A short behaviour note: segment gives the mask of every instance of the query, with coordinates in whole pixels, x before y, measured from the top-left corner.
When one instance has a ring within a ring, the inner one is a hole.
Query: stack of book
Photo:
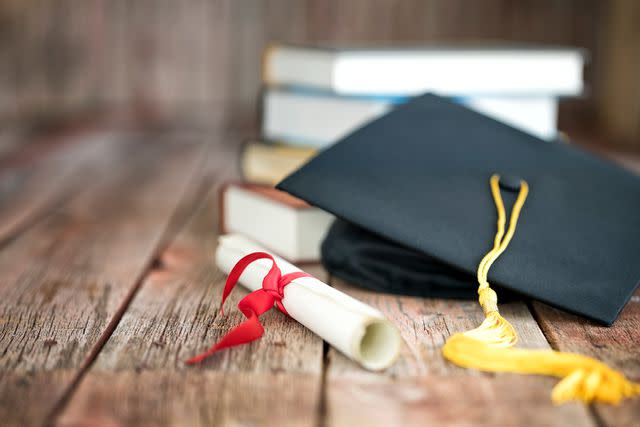
[[[428,92],[447,97],[492,118],[548,141],[557,139],[557,111],[559,97],[579,96],[583,90],[582,74],[585,56],[581,49],[519,46],[466,47],[458,46],[419,48],[330,48],[289,45],[270,46],[264,53],[261,128],[262,140],[247,143],[242,156],[242,169],[245,180],[250,183],[272,186],[310,159],[317,151],[329,146],[346,135],[407,101],[413,96]],[[287,248],[275,248],[271,239],[271,249],[291,259],[311,259],[319,257],[319,246],[326,229],[304,238],[309,244],[304,253],[291,249],[298,247],[299,238],[292,238]],[[242,191],[251,192],[264,199],[264,193],[254,193],[255,187],[244,187]],[[328,227],[330,220],[318,220],[315,226]],[[277,198],[271,197],[269,203],[276,203]],[[301,204],[293,212],[301,212]],[[306,211],[316,209],[304,205]],[[268,247],[268,242],[257,239]]]

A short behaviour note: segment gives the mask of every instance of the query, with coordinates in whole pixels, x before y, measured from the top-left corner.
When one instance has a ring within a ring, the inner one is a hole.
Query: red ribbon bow
[[[224,288],[220,310],[245,269],[253,262],[262,259],[271,259],[272,267],[262,281],[262,288],[251,292],[238,303],[238,307],[247,319],[227,333],[222,339],[205,352],[186,361],[187,364],[196,364],[218,351],[226,348],[249,343],[258,339],[263,335],[264,329],[259,320],[259,316],[272,308],[275,304],[284,314],[288,314],[282,303],[284,287],[297,278],[313,276],[301,271],[282,275],[274,259],[270,254],[262,252],[256,252],[243,257],[233,268],[229,274]]]

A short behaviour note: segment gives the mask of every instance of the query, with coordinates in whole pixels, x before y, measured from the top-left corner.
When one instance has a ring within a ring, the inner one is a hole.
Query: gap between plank
[[[327,379],[330,362],[329,355],[330,346],[327,342],[323,340],[322,353],[322,365],[321,374],[320,391],[318,407],[317,427],[326,427],[328,418],[327,409]],[[333,277],[331,274],[327,274],[326,279],[329,286],[333,287]]]
[[[0,159],[0,170],[5,167],[11,167],[24,166],[35,159],[46,159],[46,157],[55,155],[55,150],[61,150],[64,146],[79,145],[83,141],[82,137],[97,134],[100,128],[96,123],[72,126],[68,129],[59,130],[51,135],[36,138],[36,142],[22,142],[26,147],[10,154],[4,158]],[[48,217],[57,209],[69,201],[81,191],[81,184],[70,184],[68,188],[64,188],[59,194],[55,195],[36,210],[22,219],[4,234],[0,234],[0,250],[13,242],[21,235]],[[70,182],[76,182],[77,180],[69,178],[81,176],[83,169],[68,177]],[[38,164],[30,167],[41,167]]]
[[[206,173],[202,173],[205,168],[212,143],[205,143],[200,163],[198,162],[173,214],[168,221],[167,226],[151,256],[99,338],[88,353],[85,359],[67,386],[63,390],[60,396],[54,404],[44,420],[43,427],[52,427],[71,399],[80,383],[91,367],[119,324],[121,320],[137,293],[148,276],[161,261],[162,254],[167,250],[173,240],[180,231],[189,221],[203,202],[203,196],[212,179]],[[196,190],[191,195],[188,189],[192,186],[196,186]],[[182,211],[188,212],[179,220]]]
[[[586,405],[591,416],[593,420],[597,427],[607,427],[607,423],[605,421],[598,412],[594,404],[588,404],[590,405]]]
[[[1,250],[13,242],[23,234],[33,227],[43,221],[55,212],[59,208],[79,194],[80,186],[72,186],[68,191],[64,192],[46,204],[41,209],[26,217],[8,232],[0,237],[0,250]]]
[[[320,394],[319,399],[318,410],[317,427],[325,427],[327,424],[327,379],[328,371],[330,363],[329,356],[329,344],[323,340],[322,355],[322,367],[320,389]]]
[[[546,329],[544,325],[541,321],[541,317],[538,312],[533,305],[533,300],[527,299],[525,303],[527,308],[537,325],[552,350],[560,351],[559,345],[558,345],[557,341],[552,338],[550,333]]]
[[[561,351],[558,343],[556,339],[553,339],[551,335],[547,330],[544,325],[541,321],[541,317],[536,309],[533,304],[533,302],[530,298],[526,303],[527,307],[533,318],[536,322],[543,335],[551,348],[552,349],[557,351]],[[600,415],[596,409],[595,405],[592,403],[584,405],[586,408],[594,423],[598,427],[607,427],[607,423],[605,421]]]

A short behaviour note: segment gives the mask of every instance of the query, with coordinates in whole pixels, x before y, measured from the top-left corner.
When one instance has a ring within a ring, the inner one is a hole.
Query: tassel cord
[[[514,235],[518,219],[530,189],[525,181],[520,182],[520,190],[510,216],[509,225],[505,235],[506,215],[499,187],[499,175],[493,175],[490,180],[491,192],[495,203],[498,216],[496,234],[493,247],[480,262],[477,273],[479,301],[485,315],[485,320],[476,329],[452,335],[442,348],[443,356],[453,363],[466,368],[473,368],[491,372],[506,372],[554,376],[562,379],[552,390],[551,399],[556,404],[577,400],[588,403],[594,401],[616,404],[623,399],[640,395],[640,384],[629,381],[620,373],[612,369],[605,364],[587,356],[550,350],[534,350],[511,348],[517,341],[517,333],[511,324],[500,315],[497,305],[497,295],[491,288],[487,278],[489,269],[496,260],[506,249]]]

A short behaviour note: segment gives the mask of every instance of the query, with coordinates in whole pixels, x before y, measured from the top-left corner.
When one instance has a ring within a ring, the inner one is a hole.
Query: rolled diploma
[[[378,370],[386,368],[392,364],[399,354],[401,339],[396,327],[384,317],[381,312],[329,286],[316,278],[304,277],[295,280],[285,287],[282,303],[290,316],[319,336],[348,357],[370,370]],[[253,252],[269,252],[244,236],[233,234],[220,237],[216,255],[217,266],[227,274],[241,258]],[[262,287],[262,281],[273,263],[266,258],[251,263],[244,271],[239,280],[240,284],[252,291]],[[283,275],[301,270],[283,259],[272,254]]]

